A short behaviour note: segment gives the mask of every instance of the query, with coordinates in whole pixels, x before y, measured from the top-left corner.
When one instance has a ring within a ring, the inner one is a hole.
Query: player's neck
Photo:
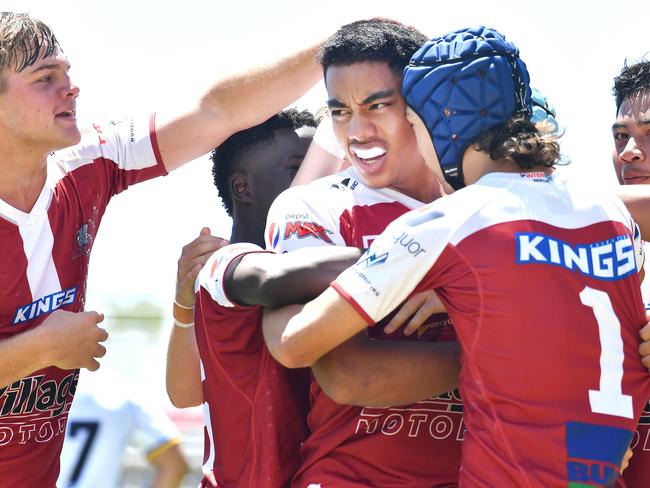
[[[393,189],[423,203],[429,203],[444,195],[445,191],[444,190],[433,173],[424,166],[424,171],[412,173],[417,177],[412,178],[400,187],[394,185]]]
[[[509,160],[495,160],[490,158],[488,154],[482,151],[478,151],[470,147],[466,151],[463,160],[463,168],[465,183],[469,185],[474,183],[483,176],[490,173],[515,173],[542,172],[546,174],[551,174],[554,169],[542,165],[534,166],[528,169],[521,168],[518,164]]]
[[[260,224],[259,219],[244,212],[238,211],[236,206],[233,212],[233,223],[230,241],[232,243],[245,242],[256,244],[263,248],[265,247],[264,236],[264,229],[263,224]]]
[[[30,212],[37,200],[45,183],[47,175],[47,154],[42,154],[32,149],[23,147],[19,148],[2,143],[0,147],[0,199],[4,201],[13,207],[24,212]]]

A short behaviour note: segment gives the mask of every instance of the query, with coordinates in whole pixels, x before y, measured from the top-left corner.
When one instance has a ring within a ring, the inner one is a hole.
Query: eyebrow
[[[624,123],[617,122],[612,125],[612,130],[623,129],[627,128],[628,124]],[[637,123],[638,126],[645,126],[650,125],[650,118],[646,118],[639,121]]]
[[[66,73],[71,68],[71,64],[67,63],[63,65],[59,63],[49,63],[37,67],[32,70],[32,74],[41,71],[55,69],[59,69],[63,68]]]
[[[372,93],[362,100],[360,104],[365,105],[372,103],[377,100],[390,97],[395,95],[396,90],[392,89],[386,89],[388,90],[383,90]],[[327,101],[327,106],[330,108],[344,108],[346,105],[338,99],[332,98]]]

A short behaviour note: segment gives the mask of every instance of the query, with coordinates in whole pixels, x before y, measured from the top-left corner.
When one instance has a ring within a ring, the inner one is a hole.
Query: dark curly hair
[[[317,60],[323,68],[324,76],[331,65],[343,66],[366,61],[385,62],[400,80],[403,71],[412,56],[429,38],[412,27],[388,19],[369,19],[354,22],[343,26],[322,45],[317,55]]]
[[[0,12],[0,94],[5,89],[3,76],[6,70],[13,68],[19,72],[32,65],[39,59],[49,57],[60,49],[59,43],[50,28],[42,22],[32,18],[27,13]]]
[[[637,97],[645,92],[650,91],[650,61],[644,59],[639,62],[632,65],[628,66],[626,62],[619,75],[614,78],[613,94],[616,100],[616,111],[618,112],[623,101],[630,97]]]
[[[239,160],[247,153],[263,144],[269,143],[273,140],[276,131],[283,129],[295,130],[304,127],[316,127],[317,124],[313,114],[307,110],[299,111],[295,109],[288,109],[273,116],[261,124],[234,134],[212,151],[210,158],[213,162],[212,171],[213,179],[226,212],[232,217],[233,207],[232,194],[228,183],[231,176],[237,170]]]
[[[553,167],[562,161],[559,143],[559,135],[543,122],[537,125],[526,118],[514,117],[504,124],[495,127],[482,134],[474,144],[475,148],[486,152],[493,160],[505,160],[517,164],[521,169],[528,170],[536,166],[542,165],[548,167]]]

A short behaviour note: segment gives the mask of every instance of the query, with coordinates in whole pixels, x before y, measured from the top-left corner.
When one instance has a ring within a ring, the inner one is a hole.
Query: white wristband
[[[183,328],[189,328],[194,326],[194,322],[186,323],[181,322],[176,319],[175,318],[173,322],[176,327]]]
[[[194,309],[194,305],[190,306],[188,306],[181,304],[174,299],[174,304],[180,308],[186,310],[192,310]]]

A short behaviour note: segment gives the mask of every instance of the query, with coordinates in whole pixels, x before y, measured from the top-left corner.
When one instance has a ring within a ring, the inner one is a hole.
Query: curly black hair
[[[412,27],[387,19],[369,19],[354,22],[343,26],[322,45],[317,54],[317,60],[322,67],[325,75],[330,65],[345,66],[363,61],[385,62],[394,73],[401,79],[403,70],[409,62],[411,57],[429,38]]]
[[[247,153],[263,144],[269,143],[273,140],[276,131],[283,129],[295,130],[304,127],[316,127],[317,124],[313,114],[307,110],[299,111],[295,109],[287,109],[273,116],[262,124],[237,132],[212,151],[210,157],[213,163],[212,172],[214,182],[227,214],[232,217],[233,207],[232,195],[228,182],[232,174],[236,172],[238,161]]]
[[[646,91],[650,91],[650,61],[644,59],[632,65],[628,66],[626,62],[619,75],[614,78],[613,94],[616,100],[616,111],[618,112],[623,101],[630,97],[636,97]]]

